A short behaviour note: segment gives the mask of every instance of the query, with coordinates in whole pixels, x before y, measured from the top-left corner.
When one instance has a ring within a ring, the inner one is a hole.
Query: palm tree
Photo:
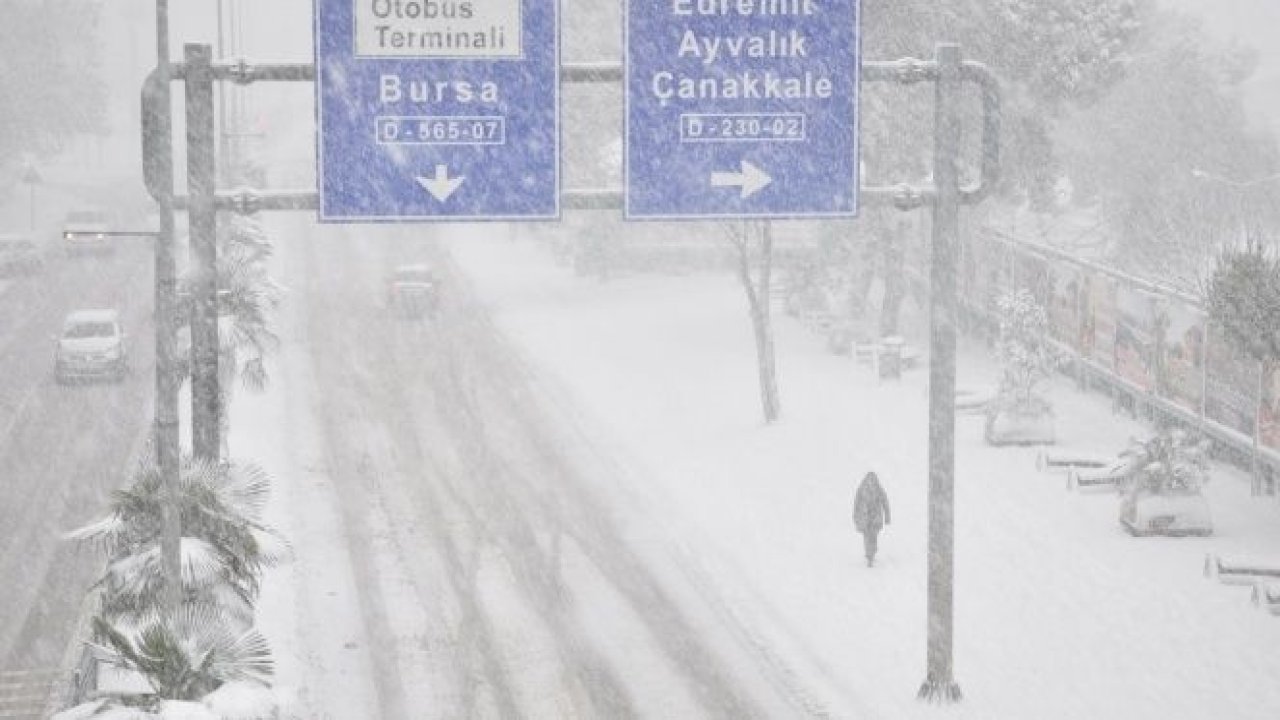
[[[114,494],[111,515],[67,534],[70,539],[97,547],[108,556],[108,566],[97,586],[102,590],[89,644],[109,662],[143,675],[156,691],[153,700],[196,700],[232,680],[266,684],[272,669],[268,644],[253,627],[253,604],[259,592],[262,571],[285,557],[288,547],[261,519],[269,487],[268,477],[258,466],[204,461],[187,456],[180,465],[177,505],[184,536],[181,540],[181,604],[175,613],[164,603],[166,578],[160,554],[162,479],[153,453],[146,453],[129,487]]]
[[[269,314],[279,306],[285,290],[267,272],[265,264],[275,251],[256,216],[230,215],[220,226],[224,231],[219,234],[216,269],[216,285],[218,291],[219,341],[219,420],[223,445],[221,455],[227,455],[228,409],[236,377],[248,390],[261,391],[269,380],[264,360],[279,347],[279,338],[271,328]],[[192,298],[191,277],[182,279],[179,292],[183,297]],[[192,368],[185,363],[178,365],[184,382],[189,376]],[[184,340],[190,347],[190,336]]]
[[[251,625],[253,603],[259,591],[262,571],[287,556],[288,545],[261,520],[269,488],[268,476],[259,467],[246,464],[214,463],[187,457],[181,461],[177,502],[184,536],[181,543],[183,600],[186,604],[221,609],[227,617]],[[108,566],[98,585],[103,590],[101,612],[108,620],[126,619],[142,623],[162,617],[165,579],[160,556],[162,478],[153,457],[139,466],[131,486],[114,494],[111,515],[69,533],[67,538],[98,547],[108,556]]]

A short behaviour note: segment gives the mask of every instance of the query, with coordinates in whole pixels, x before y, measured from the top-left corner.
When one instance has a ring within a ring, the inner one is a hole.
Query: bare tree
[[[746,221],[728,226],[729,239],[738,254],[737,274],[746,296],[756,344],[761,401],[765,421],[771,423],[780,418],[781,411],[770,309],[770,292],[772,265],[772,231],[768,220],[756,222]]]

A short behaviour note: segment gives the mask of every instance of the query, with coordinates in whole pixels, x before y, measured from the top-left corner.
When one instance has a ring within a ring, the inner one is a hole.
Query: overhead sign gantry
[[[558,217],[560,204],[559,59],[559,0],[317,0],[315,22],[319,212],[321,221],[343,222],[474,219],[529,219]]]
[[[762,217],[849,216],[856,214],[858,175],[859,0],[628,0],[626,39],[625,211],[630,218]]]

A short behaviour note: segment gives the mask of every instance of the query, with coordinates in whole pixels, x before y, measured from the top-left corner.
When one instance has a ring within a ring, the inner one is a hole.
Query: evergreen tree
[[[1255,242],[1242,249],[1229,249],[1220,256],[1211,276],[1206,299],[1210,316],[1213,322],[1222,328],[1228,339],[1260,362],[1269,363],[1280,359],[1280,257],[1264,249],[1261,243]]]

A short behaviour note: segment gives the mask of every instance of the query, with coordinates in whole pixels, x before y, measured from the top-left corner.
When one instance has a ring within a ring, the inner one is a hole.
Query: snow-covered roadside
[[[272,493],[265,519],[298,550],[293,560],[267,572],[257,610],[259,627],[270,642],[276,663],[276,685],[282,704],[282,717],[327,720],[368,717],[378,703],[370,652],[377,651],[368,642],[339,499],[328,474],[314,403],[321,391],[316,386],[305,340],[305,322],[295,305],[285,301],[281,352],[270,360],[269,371],[273,380],[266,392],[260,394],[238,390],[231,405],[231,428],[228,439],[232,457],[261,465],[272,478]]]
[[[924,373],[909,373],[901,383],[883,384],[847,359],[826,355],[821,340],[780,318],[778,342],[785,421],[767,429],[760,424],[750,332],[740,289],[730,277],[622,278],[604,284],[575,278],[532,243],[514,242],[487,226],[452,232],[452,250],[498,321],[542,375],[580,409],[591,437],[631,470],[601,483],[637,481],[620,494],[642,496],[687,543],[670,555],[725,605],[724,610],[833,714],[840,717],[911,718],[938,714],[913,700],[924,670],[926,483]],[[999,718],[1271,718],[1280,712],[1280,691],[1270,671],[1280,639],[1280,623],[1249,606],[1247,592],[1207,582],[1199,575],[1204,552],[1280,555],[1280,512],[1274,502],[1251,498],[1239,472],[1219,468],[1209,491],[1219,530],[1206,540],[1133,540],[1118,529],[1115,496],[1067,493],[1062,476],[1036,473],[1033,449],[988,449],[977,421],[962,418],[958,427],[956,663],[966,702],[946,717]],[[1063,446],[1099,451],[1118,451],[1142,426],[1111,414],[1105,400],[1060,384],[1054,391]],[[873,570],[863,567],[849,517],[853,486],[867,468],[879,471],[894,503],[894,521],[882,539],[883,561]],[[991,372],[980,360],[962,367],[962,381]]]

